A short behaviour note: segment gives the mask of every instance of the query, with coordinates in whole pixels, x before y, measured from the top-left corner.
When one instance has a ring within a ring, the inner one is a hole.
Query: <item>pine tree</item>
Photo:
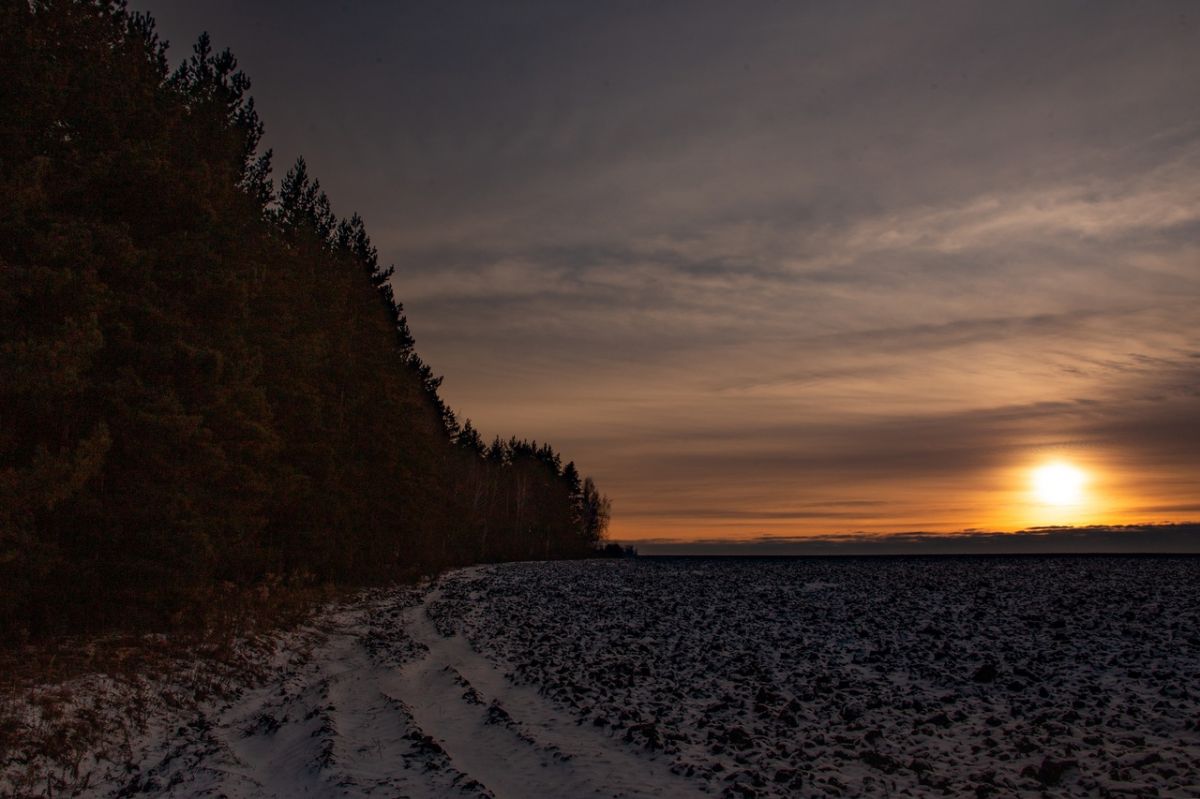
[[[187,60],[172,73],[152,21],[111,0],[40,0],[0,3],[0,326],[0,628],[9,639],[117,625],[162,625],[199,615],[220,583],[248,586],[274,573],[301,582],[370,583],[477,560],[576,556],[603,534],[608,502],[548,445],[497,437],[490,446],[439,397],[441,378],[421,359],[392,285],[393,267],[382,268],[361,216],[337,220],[329,199],[300,158],[273,192],[270,152],[259,152],[264,130],[235,58],[202,35]]]

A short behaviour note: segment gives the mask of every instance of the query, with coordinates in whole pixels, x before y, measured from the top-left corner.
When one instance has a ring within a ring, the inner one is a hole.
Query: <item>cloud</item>
[[[750,15],[719,1],[569,8],[557,3],[356,5],[334,14],[319,3],[197,5],[166,0],[154,9],[169,37],[180,44],[205,28],[234,49],[250,75],[280,162],[303,152],[340,212],[361,211],[384,260],[397,263],[395,283],[424,358],[442,375],[445,399],[487,435],[515,433],[551,442],[596,478],[615,501],[614,533],[727,536],[982,525],[1026,526],[1019,470],[1048,455],[1078,458],[1103,477],[1105,521],[1164,520],[1183,514],[1197,496],[1200,296],[1200,124],[1192,97],[1200,67],[1200,19],[1189,2],[1140,7],[1105,1],[1078,8],[1037,2],[954,2],[766,5]]]

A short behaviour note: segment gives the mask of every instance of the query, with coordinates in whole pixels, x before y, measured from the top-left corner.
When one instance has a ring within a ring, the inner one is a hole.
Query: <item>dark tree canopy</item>
[[[299,581],[375,582],[473,561],[581,556],[595,548],[607,522],[608,502],[549,446],[513,439],[488,446],[468,420],[462,427],[438,393],[440,379],[416,353],[407,321],[359,215],[340,220],[302,158],[286,173],[275,195],[269,152],[259,152],[263,129],[235,58],[202,36],[190,57],[173,73],[151,20],[109,0],[0,0],[0,627],[12,638],[133,623],[155,624],[188,612],[217,583],[248,585],[280,574]]]

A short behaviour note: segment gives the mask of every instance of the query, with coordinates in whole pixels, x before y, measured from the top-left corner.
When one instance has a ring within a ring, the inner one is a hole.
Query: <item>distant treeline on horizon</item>
[[[4,2],[0,16],[0,631],[8,640],[134,624],[159,624],[195,609],[219,586],[251,586],[263,582],[368,584],[470,562],[579,556],[593,552],[607,525],[608,501],[550,446],[513,438],[485,443],[469,421],[461,424],[438,395],[440,380],[415,352],[412,334],[359,216],[339,219],[300,159],[274,191],[270,152],[258,152],[263,128],[232,54],[213,51],[206,35],[174,72],[150,19],[111,1]]]
[[[949,532],[855,533],[806,537],[759,537],[737,540],[682,541],[646,540],[636,542],[639,553],[646,556],[749,557],[893,556],[949,555],[954,556],[1027,555],[1200,555],[1200,522],[1136,525],[1097,525],[1078,527],[1037,527],[1015,532],[971,530]]]

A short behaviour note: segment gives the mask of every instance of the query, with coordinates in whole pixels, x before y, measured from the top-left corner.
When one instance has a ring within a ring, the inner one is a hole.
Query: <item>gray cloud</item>
[[[1071,457],[1090,466],[1107,498],[1092,511],[1102,521],[1162,521],[1188,515],[1197,495],[1200,295],[1200,116],[1193,98],[1200,61],[1200,12],[1189,2],[1135,6],[1116,2],[761,4],[746,8],[715,2],[580,5],[555,3],[440,4],[192,3],[147,1],[170,39],[181,44],[205,28],[234,49],[253,78],[271,144],[284,162],[302,151],[341,212],[362,211],[384,258],[398,264],[396,285],[425,358],[445,375],[445,398],[487,434],[515,432],[555,443],[614,496],[617,535],[684,537],[911,527],[1040,524],[1014,484],[1038,457]]]

